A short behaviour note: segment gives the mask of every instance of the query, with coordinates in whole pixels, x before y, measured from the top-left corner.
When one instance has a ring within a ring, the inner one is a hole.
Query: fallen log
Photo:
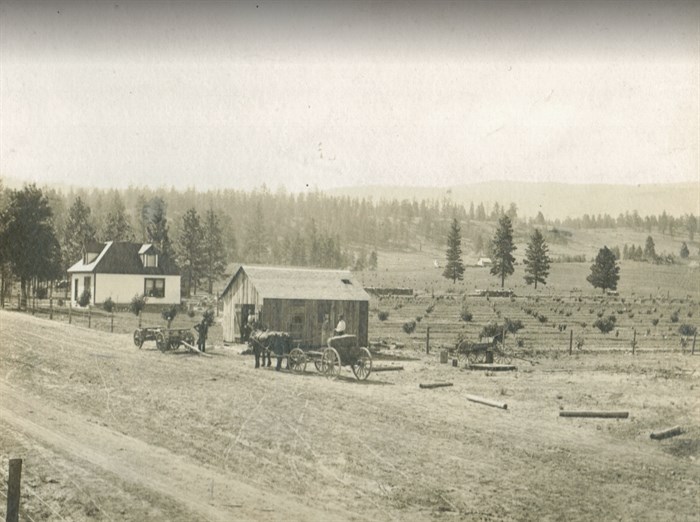
[[[628,418],[630,412],[624,411],[564,411],[566,410],[558,412],[560,417],[572,417],[595,418]]]
[[[404,370],[404,366],[379,366],[375,367],[373,366],[371,371],[373,372],[371,373],[378,372],[385,372],[396,371],[400,371]]]
[[[182,345],[184,345],[189,351],[205,357],[211,357],[211,355],[201,351],[196,347],[186,342],[182,341],[181,340]]]
[[[659,440],[676,436],[682,434],[682,430],[680,426],[676,426],[671,428],[657,432],[653,432],[650,434],[650,438],[655,440]]]
[[[513,365],[497,364],[472,364],[468,366],[468,368],[474,370],[504,371],[513,371],[517,370],[517,367]]]
[[[442,383],[422,384],[422,383],[418,386],[422,389],[429,389],[443,387],[449,387],[453,386],[453,383]]]
[[[473,402],[482,404],[503,409],[507,409],[507,404],[505,403],[498,402],[483,398],[478,396],[472,395],[466,395],[467,400]]]

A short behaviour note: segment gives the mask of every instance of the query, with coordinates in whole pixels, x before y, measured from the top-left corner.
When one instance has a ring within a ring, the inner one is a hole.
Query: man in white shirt
[[[344,335],[345,333],[346,327],[346,323],[345,323],[343,314],[339,314],[339,321],[336,327],[334,333],[337,336]]]

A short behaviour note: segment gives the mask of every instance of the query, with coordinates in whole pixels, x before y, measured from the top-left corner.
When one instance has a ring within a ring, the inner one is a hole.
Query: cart
[[[372,355],[366,347],[358,347],[356,335],[344,335],[328,338],[328,346],[322,350],[309,350],[305,351],[298,347],[291,350],[288,356],[288,366],[290,370],[300,373],[304,372],[309,361],[313,361],[316,370],[328,378],[335,378],[339,376],[342,366],[350,366],[357,380],[365,380],[369,377],[372,367]]]
[[[176,350],[185,343],[190,345],[194,345],[195,339],[193,332],[188,328],[171,329],[160,327],[144,327],[135,330],[133,336],[134,344],[140,349],[145,341],[155,341],[158,349],[163,352],[170,350]]]
[[[467,365],[480,364],[492,362],[499,364],[510,364],[512,360],[512,356],[500,343],[498,338],[493,338],[485,342],[474,343],[467,340],[459,340],[455,348],[456,353],[462,365]]]

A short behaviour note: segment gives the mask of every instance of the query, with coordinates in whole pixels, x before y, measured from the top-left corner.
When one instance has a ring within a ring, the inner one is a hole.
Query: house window
[[[141,256],[142,258],[142,262],[144,267],[157,267],[158,265],[158,256],[155,254],[146,254]]]
[[[144,295],[148,297],[152,297],[161,298],[165,296],[165,279],[159,278],[146,278],[144,285]]]

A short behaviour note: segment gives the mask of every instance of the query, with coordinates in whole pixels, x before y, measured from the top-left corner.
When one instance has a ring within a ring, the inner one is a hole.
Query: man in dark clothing
[[[197,345],[198,349],[202,352],[205,352],[206,344],[206,340],[208,332],[208,323],[204,317],[201,322],[195,325],[194,327],[198,334]]]

